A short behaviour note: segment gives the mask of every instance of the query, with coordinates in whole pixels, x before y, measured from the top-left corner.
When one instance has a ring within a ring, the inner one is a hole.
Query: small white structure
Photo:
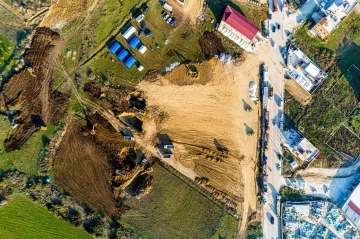
[[[138,71],[140,71],[141,72],[144,68],[142,65],[140,65],[137,67]]]
[[[350,222],[354,224],[357,228],[358,229],[360,229],[360,183],[355,189],[346,202],[342,208],[342,210],[350,220]]]
[[[138,49],[141,54],[143,54],[147,51],[147,47],[145,45],[141,45],[139,49]]]
[[[284,146],[288,148],[290,152],[291,152],[301,160],[305,160],[309,162],[315,158],[320,152],[316,147],[298,132],[292,129],[289,130],[284,132],[283,133],[285,139]]]
[[[290,166],[294,169],[296,169],[298,166],[298,164],[294,161],[290,163]]]
[[[122,34],[125,39],[127,40],[136,32],[136,28],[131,25],[130,25],[128,29]]]
[[[137,16],[135,20],[139,23],[145,18],[144,14],[140,14],[138,17]]]
[[[257,86],[255,82],[253,81],[252,80],[249,84],[249,90],[250,100],[255,101],[257,100],[256,93],[256,86]]]

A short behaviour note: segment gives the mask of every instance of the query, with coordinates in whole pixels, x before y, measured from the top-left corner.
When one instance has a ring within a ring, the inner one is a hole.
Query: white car
[[[249,84],[249,90],[250,100],[255,101],[257,100],[256,94],[256,90],[257,86],[255,82],[253,81],[252,80]]]
[[[275,48],[277,44],[276,45],[276,41],[275,43],[274,41],[273,48]]]

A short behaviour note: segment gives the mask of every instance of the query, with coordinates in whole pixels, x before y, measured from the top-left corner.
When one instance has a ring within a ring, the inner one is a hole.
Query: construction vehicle
[[[191,64],[190,63],[187,67],[188,71],[188,73],[191,77],[196,78],[200,75],[198,74],[200,74],[195,65]]]
[[[277,197],[276,207],[277,217],[280,217],[281,215],[281,197],[279,194]]]
[[[273,99],[273,88],[271,85],[269,88],[269,98],[272,99]]]

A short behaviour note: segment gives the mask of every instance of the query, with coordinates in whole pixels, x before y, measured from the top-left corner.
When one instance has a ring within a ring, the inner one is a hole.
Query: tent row
[[[110,52],[116,56],[120,61],[124,63],[125,66],[129,69],[136,63],[136,59],[124,48],[116,41],[114,41],[109,47]],[[143,66],[139,64],[138,69],[140,72],[143,68]]]

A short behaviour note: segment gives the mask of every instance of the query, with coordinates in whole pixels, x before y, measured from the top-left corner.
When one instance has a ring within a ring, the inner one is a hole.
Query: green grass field
[[[135,66],[129,70],[114,55],[110,53],[107,47],[103,48],[86,66],[91,68],[96,72],[102,75],[102,77],[110,81],[115,85],[133,85],[138,83],[138,79],[142,77],[147,71],[156,70],[163,72],[166,66],[175,61],[181,62],[190,60],[194,60],[200,57],[201,51],[198,39],[200,35],[200,31],[194,27],[188,24],[180,26],[172,27],[164,21],[161,15],[163,9],[157,1],[152,0],[147,3],[150,9],[146,14],[144,21],[152,32],[152,37],[141,36],[140,39],[144,45],[148,48],[147,52],[143,55],[135,49],[131,49],[126,41],[121,34],[121,30],[114,38],[132,54],[145,69],[140,73]],[[133,19],[130,23],[139,29],[140,25]],[[156,44],[160,47],[156,49]],[[164,43],[167,38],[167,44]]]
[[[153,188],[150,194],[139,200],[134,198],[129,198],[124,202],[132,208],[122,216],[121,223],[127,227],[132,228],[135,233],[135,238],[169,238],[173,239],[178,238],[205,238],[203,239],[216,238],[235,238],[238,221],[209,200],[187,185],[182,181],[161,166],[155,165],[152,174],[154,176],[153,183]]]
[[[14,195],[6,205],[0,208],[0,238],[5,239],[36,239],[40,238],[45,239],[62,239],[67,238],[72,239],[93,238],[82,230],[71,226],[70,224],[54,216],[44,208],[34,203],[30,200],[21,195]]]
[[[29,175],[33,175],[37,174],[38,170],[37,160],[40,150],[44,149],[43,138],[45,137],[49,137],[56,131],[57,127],[50,125],[48,126],[46,131],[39,131],[33,134],[21,148],[22,149],[5,153],[3,142],[10,134],[12,130],[8,121],[6,117],[0,117],[0,168],[4,170],[11,169],[16,169]]]

